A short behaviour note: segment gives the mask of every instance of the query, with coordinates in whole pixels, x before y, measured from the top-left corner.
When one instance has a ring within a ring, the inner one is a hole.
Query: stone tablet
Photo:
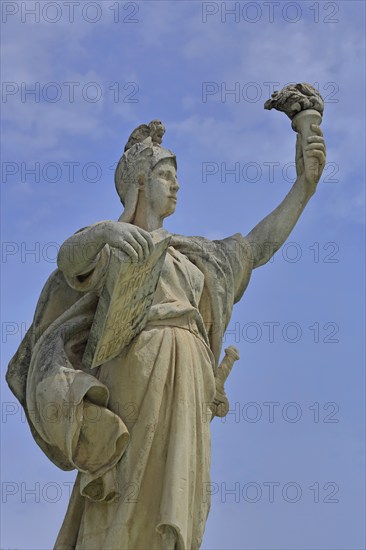
[[[96,367],[117,356],[144,327],[146,323],[149,310],[152,302],[171,237],[162,236],[157,232],[152,234],[154,245],[154,249],[146,261],[141,263],[136,263],[126,260],[125,254],[116,248],[111,248],[111,254],[106,278],[99,301],[83,358],[83,363],[90,368]]]

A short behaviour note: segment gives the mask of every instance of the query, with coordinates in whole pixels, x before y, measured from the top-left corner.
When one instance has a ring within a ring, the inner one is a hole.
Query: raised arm
[[[326,155],[326,148],[321,127],[313,124],[312,128],[314,135],[308,138],[305,154],[317,161],[317,168],[308,178],[305,174],[304,163],[301,142],[301,138],[298,134],[296,145],[296,162],[297,178],[292,188],[280,205],[261,221],[254,228],[246,237],[252,247],[254,259],[254,268],[258,267],[266,263],[283,244],[287,239],[312,195],[314,194],[319,180],[325,165]]]

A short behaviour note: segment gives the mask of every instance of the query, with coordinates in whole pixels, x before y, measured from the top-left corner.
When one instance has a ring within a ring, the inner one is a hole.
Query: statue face
[[[150,205],[155,214],[160,218],[164,218],[174,213],[177,201],[177,193],[179,189],[174,161],[171,159],[164,159],[157,164],[151,172],[147,184],[147,192]]]

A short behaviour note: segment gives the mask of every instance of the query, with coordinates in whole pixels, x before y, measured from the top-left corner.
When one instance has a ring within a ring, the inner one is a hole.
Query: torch
[[[272,94],[271,98],[265,102],[264,108],[270,110],[273,108],[283,112],[292,120],[292,127],[294,131],[300,134],[304,161],[305,173],[306,177],[310,180],[319,178],[318,172],[319,166],[317,160],[312,157],[308,157],[305,150],[308,144],[307,139],[314,134],[311,128],[312,124],[321,125],[324,108],[324,102],[319,92],[309,84],[305,83],[300,83],[293,85],[289,85],[285,87],[280,91],[276,91]]]

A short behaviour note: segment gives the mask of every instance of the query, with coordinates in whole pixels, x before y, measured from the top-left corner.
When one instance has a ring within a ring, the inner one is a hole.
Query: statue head
[[[119,220],[128,223],[133,223],[134,217],[138,203],[139,191],[143,182],[147,181],[151,178],[152,172],[160,162],[169,159],[173,164],[176,170],[176,157],[173,152],[161,146],[163,136],[165,132],[165,127],[159,120],[153,120],[148,124],[138,126],[131,134],[125,147],[124,152],[117,166],[115,173],[115,184],[117,192],[124,207],[124,211]]]

